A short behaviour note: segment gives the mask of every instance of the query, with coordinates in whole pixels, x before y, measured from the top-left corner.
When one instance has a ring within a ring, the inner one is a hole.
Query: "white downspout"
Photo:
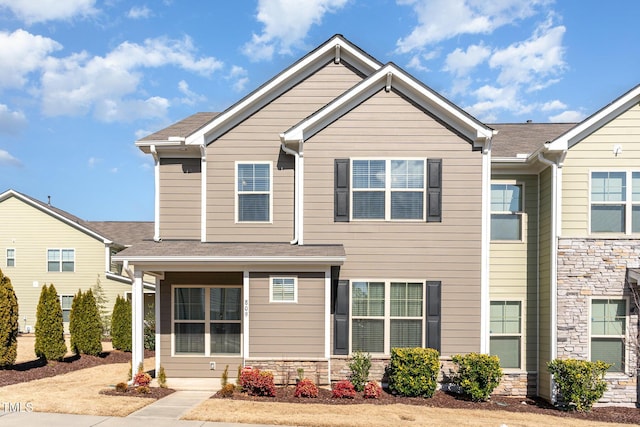
[[[300,171],[302,162],[300,153],[286,146],[283,140],[281,143],[282,150],[287,154],[294,156],[295,163],[294,168],[295,168],[294,173],[294,237],[290,244],[302,244],[300,237],[300,217],[301,205],[300,201],[301,193],[300,189],[301,183]],[[302,146],[302,142],[300,142],[300,147]]]
[[[491,221],[490,212],[491,178],[491,139],[487,140],[482,152],[482,189],[481,210],[483,221],[482,220],[481,243],[481,279],[480,322],[480,352],[487,355],[489,351],[489,316],[490,294],[489,278],[490,260],[490,227]]]
[[[160,235],[160,179],[159,160],[159,156],[155,145],[150,145],[150,151],[154,160],[154,185],[155,189],[154,198],[154,236],[153,238],[156,242],[161,240]]]
[[[206,233],[207,231],[206,225],[207,219],[207,168],[206,149],[206,145],[203,145],[200,147],[201,151],[201,242],[207,242],[207,237]]]

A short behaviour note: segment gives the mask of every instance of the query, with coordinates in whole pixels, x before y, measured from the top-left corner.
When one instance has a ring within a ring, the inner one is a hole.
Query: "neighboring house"
[[[606,395],[610,402],[629,402],[636,356],[631,344],[637,320],[623,282],[638,280],[638,267],[636,167],[640,150],[637,89],[581,124],[482,124],[394,64],[378,62],[338,34],[222,113],[198,113],[136,142],[137,147],[155,159],[155,228],[153,241],[138,242],[113,258],[134,267],[134,366],[142,359],[142,277],[156,276],[157,368],[162,364],[169,378],[210,380],[246,364],[271,370],[280,382],[300,368],[323,384],[345,378],[349,356],[359,350],[373,355],[373,377],[381,379],[392,347],[429,347],[439,349],[446,373],[452,354],[475,352],[499,354],[506,374],[499,392],[513,395],[536,394],[553,399],[546,363],[558,356],[610,358],[614,347],[623,341],[624,372],[607,377],[625,392]],[[595,271],[612,271],[596,285],[594,272],[575,274],[575,267],[565,267],[578,248],[597,246],[607,253],[587,266]],[[592,226],[600,227],[619,211],[626,211],[624,230],[602,236]],[[608,192],[623,178],[627,184],[623,201],[609,198]],[[604,315],[614,309],[624,314],[612,321]],[[624,331],[609,337],[624,322]],[[566,310],[580,311],[572,319]],[[579,286],[568,283],[580,276]]]
[[[59,295],[66,332],[73,298],[80,288],[84,291],[94,288],[99,280],[107,299],[106,308],[110,314],[117,295],[125,296],[131,289],[132,279],[121,273],[122,266],[111,262],[111,256],[134,242],[153,235],[153,224],[149,222],[91,222],[82,220],[60,209],[13,190],[0,194],[0,249],[2,256],[0,263],[3,273],[10,278],[18,299],[19,307],[19,331],[24,332],[33,332],[35,328],[37,306],[43,284],[54,284]],[[153,291],[147,283],[146,292]],[[152,297],[146,301],[153,301]]]

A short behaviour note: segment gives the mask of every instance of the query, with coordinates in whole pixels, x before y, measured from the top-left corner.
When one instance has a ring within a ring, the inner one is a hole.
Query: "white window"
[[[351,317],[351,345],[352,351],[358,351],[389,354],[391,348],[402,347],[422,347],[424,342],[424,282],[413,282],[353,281],[351,287],[351,298],[352,304]]]
[[[425,159],[376,160],[354,159],[351,166],[352,192],[352,218],[370,220],[424,220],[425,204]]]
[[[241,287],[173,287],[173,311],[174,355],[239,355],[241,351]]]
[[[270,302],[297,302],[297,277],[270,277]]]
[[[74,297],[73,295],[61,295],[59,296],[61,305],[63,318],[63,322],[68,323],[70,320],[70,315],[73,301]]]
[[[75,249],[47,249],[47,272],[73,272],[75,268]]]
[[[625,372],[625,349],[627,325],[627,299],[593,299],[591,302],[591,344],[590,357],[592,361],[601,360],[611,364],[610,372]]]
[[[522,185],[518,184],[498,183],[491,184],[491,240],[498,241],[518,241],[522,240],[523,216],[522,189]]]
[[[9,267],[15,267],[16,257],[15,249],[13,248],[8,248],[6,251],[6,266]]]
[[[237,222],[271,222],[272,189],[271,180],[271,163],[242,163],[238,162],[236,165],[236,190],[237,196],[236,200]]]
[[[491,301],[490,306],[490,354],[498,356],[500,360],[501,367],[506,368],[521,368],[522,340],[522,310],[520,301]]]
[[[591,175],[591,218],[591,224],[590,228],[592,233],[640,233],[640,172],[620,171],[593,171]]]

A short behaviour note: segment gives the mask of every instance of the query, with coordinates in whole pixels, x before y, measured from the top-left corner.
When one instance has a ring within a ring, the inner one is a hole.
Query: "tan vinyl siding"
[[[540,210],[539,265],[539,313],[538,317],[539,327],[538,386],[538,394],[546,399],[551,399],[551,379],[547,369],[547,364],[550,360],[553,347],[551,329],[552,322],[551,315],[551,280],[552,270],[551,261],[552,247],[555,243],[551,239],[552,226],[551,222],[552,212],[552,177],[551,168],[547,168],[540,175]]]
[[[201,233],[201,189],[202,185],[201,174],[201,160],[197,158],[167,159],[163,158],[160,162],[160,236],[164,239],[200,239]]]
[[[60,295],[75,295],[80,288],[85,291],[94,287],[99,278],[107,299],[106,308],[110,313],[117,295],[123,295],[131,286],[105,278],[105,246],[103,242],[33,207],[14,197],[10,197],[0,203],[0,268],[5,276],[10,278],[19,303],[19,330],[24,331],[26,326],[30,326],[33,332],[36,322],[36,310],[43,284],[53,284]],[[75,272],[47,272],[47,249],[75,249]],[[6,248],[15,248],[15,267],[6,267]]]
[[[525,316],[522,326],[522,336],[524,341],[525,363],[523,370],[536,371],[537,331],[537,312],[536,303],[537,299],[538,241],[538,175],[495,175],[491,181],[495,183],[505,182],[522,184],[524,198],[523,203],[524,213],[522,218],[523,226],[523,241],[509,241],[491,242],[490,247],[490,297],[491,301],[514,300],[522,301],[522,309]]]
[[[325,296],[324,273],[315,274],[311,273],[298,274],[286,273],[251,273],[250,278],[250,357],[258,358],[263,357],[289,358],[296,357],[324,357],[325,315]],[[291,277],[297,275],[298,295],[298,303],[269,303],[269,277]]]
[[[238,365],[242,365],[242,357],[200,356],[172,356],[172,285],[199,285],[203,286],[222,285],[242,285],[242,273],[231,272],[227,273],[168,273],[160,283],[160,327],[161,363],[164,368],[168,378],[211,378],[220,377],[226,365],[229,365],[230,376],[235,376]],[[210,366],[211,361],[216,362],[216,369],[211,371]]]
[[[481,192],[481,152],[472,150],[471,144],[394,92],[381,91],[305,142],[305,178],[304,235],[305,243],[344,243],[347,259],[340,272],[341,279],[426,280],[442,280],[442,350],[445,355],[461,352],[480,351]],[[334,162],[335,158],[442,158],[442,223],[368,221],[334,222]]]
[[[640,126],[640,106],[636,105],[593,133],[577,144],[570,148],[566,157],[562,171],[563,176],[562,193],[563,210],[562,215],[562,237],[584,237],[590,235],[589,223],[590,201],[590,171],[595,170],[605,171],[612,170],[638,170],[640,166],[640,134],[638,130]],[[614,145],[621,145],[623,152],[616,156],[613,151]]]
[[[207,148],[207,241],[248,241],[281,242],[291,240],[293,236],[294,190],[294,162],[292,157],[281,152],[279,135],[360,81],[361,77],[343,65],[332,62],[294,87],[212,143]],[[236,223],[235,212],[235,161],[252,162],[270,161],[273,179],[273,204],[272,223]]]

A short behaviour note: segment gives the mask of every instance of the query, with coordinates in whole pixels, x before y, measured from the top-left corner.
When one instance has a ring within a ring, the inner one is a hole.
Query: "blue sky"
[[[250,0],[229,1],[161,0],[149,1],[91,0],[0,0],[0,192],[11,188],[44,201],[51,195],[52,204],[87,220],[153,220],[153,161],[135,148],[134,141],[198,111],[222,111],[338,32],[383,63],[392,61],[485,123],[516,122],[574,122],[585,118],[640,83],[640,2],[634,0],[595,1],[547,0]]]

